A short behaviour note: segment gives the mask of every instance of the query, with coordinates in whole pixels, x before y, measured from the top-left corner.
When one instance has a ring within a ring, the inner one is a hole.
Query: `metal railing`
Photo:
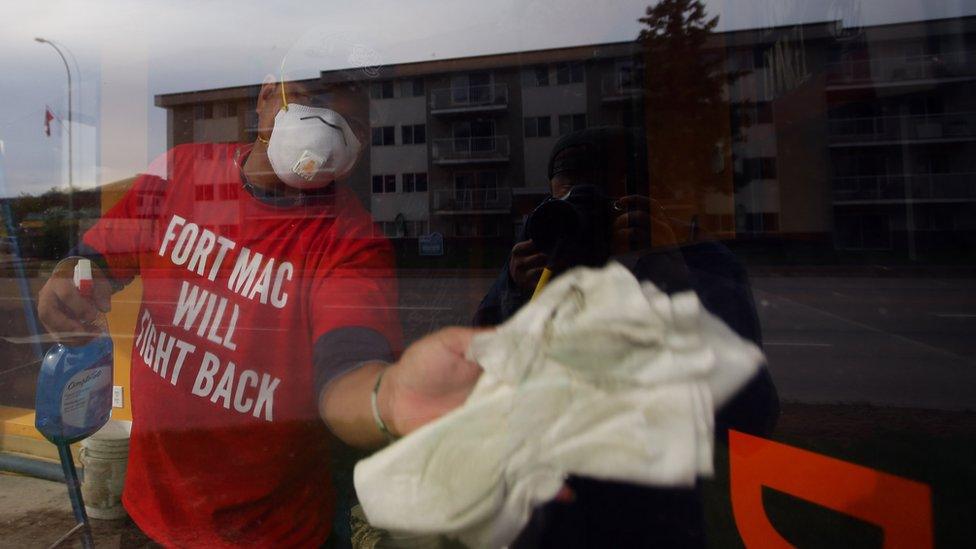
[[[444,111],[463,111],[480,110],[490,108],[506,108],[508,103],[508,89],[506,84],[495,84],[491,85],[467,86],[435,89],[431,90],[430,101],[431,112]]]
[[[957,51],[952,53],[867,59],[849,60],[826,64],[827,83],[835,85],[865,82],[888,82],[910,80],[949,78],[976,75],[976,53],[968,51]]]
[[[457,138],[435,139],[432,144],[432,157],[434,162],[441,163],[488,162],[505,161],[509,159],[510,147],[508,136],[490,136],[486,137]]]
[[[435,191],[433,205],[435,211],[446,212],[480,212],[498,210],[509,211],[512,204],[512,197],[511,188],[477,187],[460,189]]]
[[[906,189],[913,200],[955,200],[976,199],[976,173],[921,173],[923,174],[880,175],[836,177],[832,179],[834,201],[883,200],[906,200]]]
[[[831,142],[912,140],[940,139],[976,136],[976,112],[960,112],[941,114],[866,117],[860,118],[836,118],[828,120],[828,132]]]
[[[609,98],[628,97],[643,94],[644,91],[642,78],[638,75],[626,75],[619,73],[605,75],[601,80],[601,90],[604,98]]]

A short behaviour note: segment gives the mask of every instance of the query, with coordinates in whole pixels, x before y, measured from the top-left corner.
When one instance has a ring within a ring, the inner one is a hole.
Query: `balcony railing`
[[[439,190],[434,192],[434,211],[441,213],[471,213],[486,212],[509,213],[512,203],[512,196],[511,189],[506,188],[502,189],[493,187],[484,187],[449,190]]]
[[[501,110],[507,108],[508,102],[508,89],[506,84],[495,84],[491,85],[467,86],[435,89],[431,91],[430,102],[431,114],[459,112],[470,112],[488,110]]]
[[[642,95],[644,92],[642,75],[628,75],[616,73],[605,75],[601,81],[601,88],[603,101],[609,101],[622,100]]]
[[[955,113],[909,116],[887,116],[856,118],[838,118],[828,120],[828,131],[831,143],[844,142],[929,140],[976,137],[976,112]]]
[[[976,199],[976,173],[941,173],[937,174],[879,175],[840,177],[833,178],[833,194],[835,202],[851,201],[892,200],[906,200],[906,188],[910,193],[912,200],[967,200]]]
[[[943,54],[850,60],[826,64],[827,85],[839,85],[872,82],[892,82],[931,79],[953,78],[976,75],[976,52],[960,51]]]
[[[432,157],[434,162],[440,164],[455,164],[485,162],[504,162],[509,159],[510,149],[508,136],[489,136],[487,137],[457,138],[435,139],[432,146]]]

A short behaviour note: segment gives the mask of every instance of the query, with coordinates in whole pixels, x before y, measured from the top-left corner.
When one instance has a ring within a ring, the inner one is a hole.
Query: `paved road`
[[[905,406],[942,409],[976,409],[976,280],[966,279],[783,278],[753,278],[754,295],[761,319],[770,369],[782,398],[807,402],[863,402],[885,406]]]
[[[760,316],[770,368],[782,398],[805,402],[862,402],[885,406],[900,406],[942,409],[976,409],[976,279],[956,279],[799,277],[765,277],[752,279],[756,305]],[[409,340],[444,325],[467,322],[492,280],[487,278],[407,279],[401,280],[401,315]]]

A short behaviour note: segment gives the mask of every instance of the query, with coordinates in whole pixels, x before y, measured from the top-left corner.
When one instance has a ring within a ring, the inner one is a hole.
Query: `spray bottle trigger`
[[[73,280],[76,287],[81,295],[86,298],[91,298],[93,293],[93,283],[91,265],[91,261],[86,258],[82,258],[76,264],[74,268]]]

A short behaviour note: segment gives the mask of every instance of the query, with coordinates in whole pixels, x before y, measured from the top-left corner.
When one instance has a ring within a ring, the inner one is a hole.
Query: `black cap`
[[[646,179],[641,175],[646,173],[645,150],[644,141],[637,131],[620,126],[601,126],[586,129],[568,134],[559,139],[551,151],[548,166],[548,178],[552,179],[556,174],[568,171],[591,171],[599,175],[608,171],[612,162],[626,162],[629,187],[634,188],[637,182]],[[594,181],[597,185],[603,181]]]

